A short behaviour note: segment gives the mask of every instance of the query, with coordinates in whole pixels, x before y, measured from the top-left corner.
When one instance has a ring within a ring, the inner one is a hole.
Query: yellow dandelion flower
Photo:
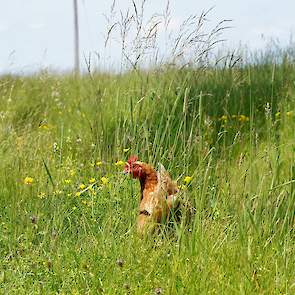
[[[98,167],[102,165],[102,162],[100,161],[96,161],[96,167]]]
[[[291,117],[293,115],[293,111],[289,111],[285,113],[287,114],[286,115],[289,117]]]
[[[125,164],[125,162],[121,160],[118,160],[115,164],[115,166],[119,167],[123,167]]]
[[[71,182],[71,180],[69,179],[65,179],[64,182],[66,184],[70,184]]]
[[[48,130],[49,129],[49,125],[45,123],[40,125],[39,124],[39,129],[44,130]]]
[[[183,180],[185,185],[186,185],[190,184],[193,178],[190,176],[186,176],[186,178],[185,176]]]
[[[239,121],[242,122],[244,122],[249,121],[249,117],[248,117],[244,115],[240,115],[239,117]]]
[[[109,183],[109,179],[106,177],[102,177],[101,180],[102,184],[105,185]]]
[[[131,149],[129,148],[124,148],[123,151],[125,153],[126,153]]]
[[[228,118],[226,115],[222,115],[219,120],[226,122],[227,122]]]
[[[90,184],[96,183],[94,182],[96,181],[95,178],[90,178],[89,181]]]
[[[82,183],[79,185],[79,189],[81,190],[84,190],[86,187],[86,185]]]
[[[32,177],[25,177],[24,182],[24,184],[28,185],[32,185],[34,180]]]

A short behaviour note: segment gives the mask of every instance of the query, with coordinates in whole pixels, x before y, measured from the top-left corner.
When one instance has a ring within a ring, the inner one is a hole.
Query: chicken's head
[[[124,168],[124,173],[129,174],[134,178],[141,178],[143,174],[143,169],[141,165],[141,162],[138,161],[138,157],[133,155],[134,156],[130,156],[130,157],[126,163],[126,164]]]

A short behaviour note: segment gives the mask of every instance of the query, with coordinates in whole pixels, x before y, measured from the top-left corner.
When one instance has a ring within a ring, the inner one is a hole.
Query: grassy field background
[[[91,73],[76,78],[71,75],[60,75],[43,72],[29,77],[1,76],[0,84],[0,294],[295,294],[294,216],[295,208],[295,116],[294,109],[295,89],[295,73],[293,60],[282,56],[281,62],[272,62],[272,58],[232,67],[209,67],[205,69],[162,67],[147,71],[132,71],[122,74]],[[139,184],[122,174],[122,163],[132,154],[137,154],[141,160],[155,164],[161,162],[181,186],[181,198],[189,200],[193,208],[191,219],[168,228],[163,225],[161,234],[141,240],[136,234],[134,224],[138,212]],[[183,180],[187,176],[193,177],[190,183]]]

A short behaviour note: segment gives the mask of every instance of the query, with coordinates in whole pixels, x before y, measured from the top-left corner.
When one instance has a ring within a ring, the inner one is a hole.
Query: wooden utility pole
[[[79,32],[78,13],[78,5],[77,0],[73,0],[74,10],[74,51],[75,49],[74,55],[75,61],[74,59],[75,68],[74,68],[76,76],[77,75],[79,75],[80,71],[80,67],[79,48]]]

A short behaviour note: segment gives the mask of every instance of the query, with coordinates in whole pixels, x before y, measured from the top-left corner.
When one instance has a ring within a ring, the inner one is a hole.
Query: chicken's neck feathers
[[[144,191],[153,191],[155,187],[158,183],[158,180],[157,173],[151,166],[147,165],[144,169],[142,177],[139,178],[141,187],[141,198],[142,200],[143,196]]]

